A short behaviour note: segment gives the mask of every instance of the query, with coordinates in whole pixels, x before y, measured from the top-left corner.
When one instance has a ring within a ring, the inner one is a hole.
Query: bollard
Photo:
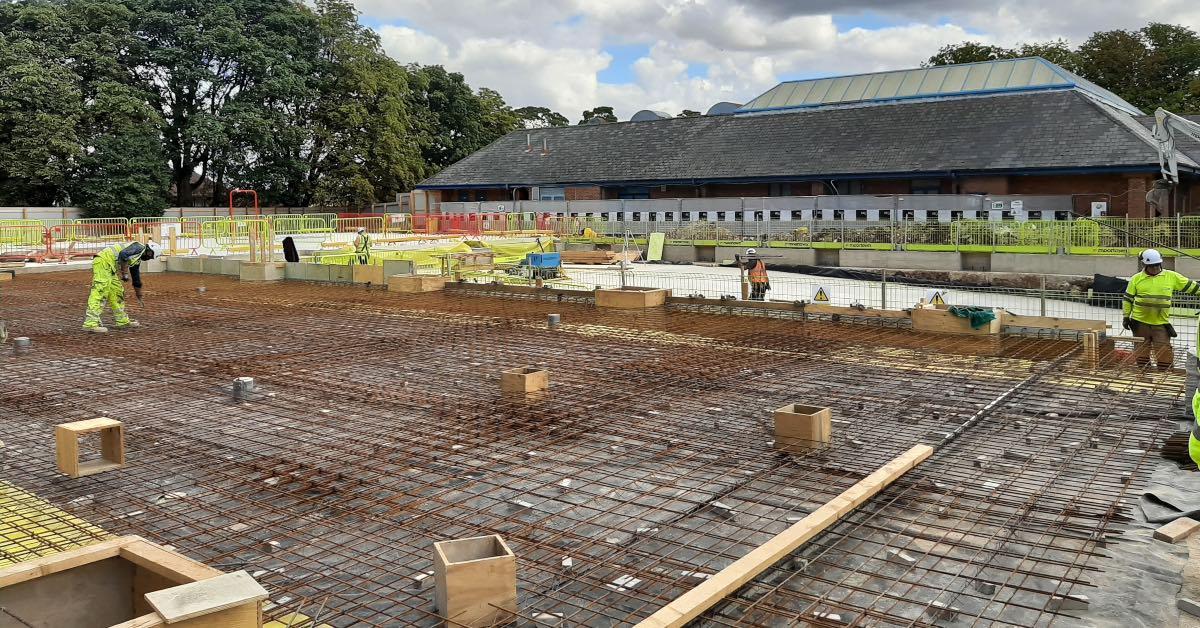
[[[552,313],[547,315],[547,325],[549,329],[555,329],[559,324],[561,320],[561,315],[556,313]]]
[[[14,354],[21,355],[26,353],[31,350],[31,339],[27,337],[15,337],[13,340],[13,346]]]
[[[253,378],[249,377],[239,377],[234,380],[233,387],[233,397],[237,400],[244,400],[250,396],[255,390],[255,382]]]

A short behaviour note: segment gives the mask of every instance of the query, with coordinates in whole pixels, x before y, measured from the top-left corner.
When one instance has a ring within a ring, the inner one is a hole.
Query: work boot
[[[109,331],[108,328],[101,326],[96,326],[92,327],[84,327],[83,330],[94,333],[106,333]]]
[[[132,320],[127,323],[115,325],[116,328],[119,329],[136,328],[140,327],[140,323],[136,320]]]

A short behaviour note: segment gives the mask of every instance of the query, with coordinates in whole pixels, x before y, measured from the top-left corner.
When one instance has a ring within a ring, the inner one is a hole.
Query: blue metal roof
[[[1048,90],[1079,90],[1113,107],[1133,115],[1145,114],[1116,95],[1040,57],[1013,59],[783,82],[744,105],[735,113],[742,114],[859,104],[882,103],[918,99],[935,99]]]

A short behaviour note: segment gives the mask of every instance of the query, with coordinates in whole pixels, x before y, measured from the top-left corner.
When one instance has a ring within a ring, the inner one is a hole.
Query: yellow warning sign
[[[829,296],[823,287],[818,286],[815,291],[813,298],[813,301],[819,303],[829,303],[830,301]]]
[[[948,305],[943,290],[931,289],[926,291],[925,300],[929,305],[938,306]]]

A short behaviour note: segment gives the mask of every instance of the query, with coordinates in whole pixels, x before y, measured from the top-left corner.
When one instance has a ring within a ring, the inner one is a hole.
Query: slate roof
[[[768,181],[774,179],[835,178],[859,176],[914,176],[1042,170],[1137,169],[1157,168],[1157,154],[1146,128],[1132,117],[1074,90],[1068,90],[810,110],[772,114],[685,118],[539,129],[511,133],[422,182],[418,187],[431,188],[573,184],[643,184]],[[526,152],[526,133],[532,133],[533,152]],[[549,155],[541,155],[543,137],[548,141]],[[1196,167],[1186,161],[1180,167]]]

